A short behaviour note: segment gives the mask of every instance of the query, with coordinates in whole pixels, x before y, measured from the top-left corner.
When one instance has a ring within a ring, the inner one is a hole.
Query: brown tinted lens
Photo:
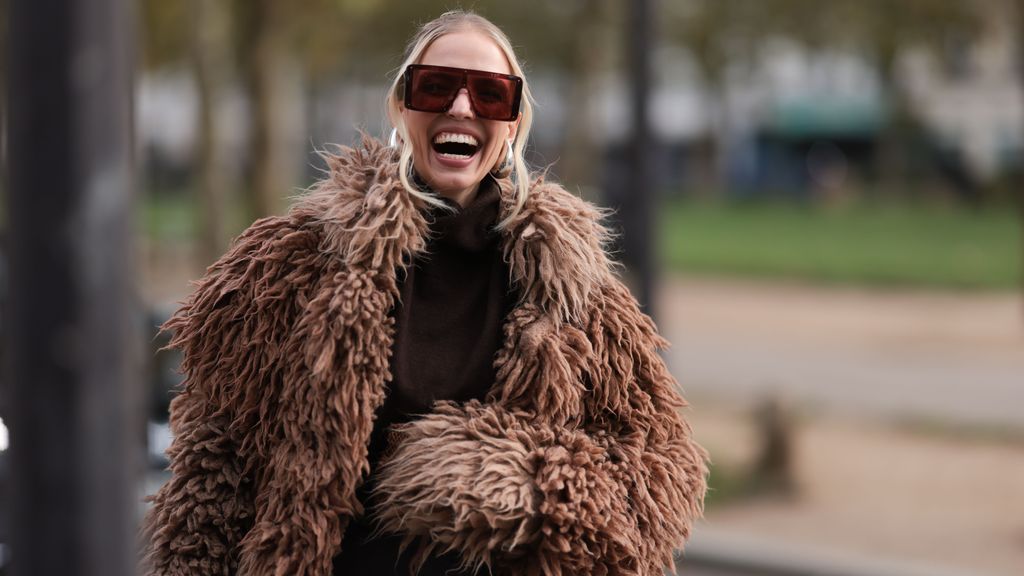
[[[518,111],[514,109],[515,105],[517,87],[516,82],[510,79],[484,76],[477,76],[470,73],[467,80],[467,84],[476,114],[481,117],[496,120],[510,120],[514,118]]]
[[[461,87],[462,79],[461,74],[457,73],[435,70],[413,69],[411,76],[410,96],[406,102],[412,109],[430,112],[443,112],[449,106],[455,95]]]
[[[419,111],[439,113],[447,111],[454,101],[465,82],[473,108],[477,116],[490,120],[511,121],[517,117],[522,87],[521,81],[516,77],[465,69],[415,65],[410,65],[406,71],[405,103],[408,108]]]

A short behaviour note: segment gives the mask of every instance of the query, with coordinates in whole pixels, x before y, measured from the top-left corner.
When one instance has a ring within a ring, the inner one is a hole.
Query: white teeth
[[[475,146],[479,145],[475,137],[467,134],[447,132],[443,132],[436,135],[433,141],[434,144],[453,143],[460,143]]]

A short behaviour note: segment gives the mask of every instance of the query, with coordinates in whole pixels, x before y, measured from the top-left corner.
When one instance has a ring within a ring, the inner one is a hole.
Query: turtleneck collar
[[[501,189],[496,180],[489,174],[482,180],[476,193],[468,205],[463,207],[453,200],[438,195],[451,210],[436,208],[431,211],[430,233],[436,248],[441,246],[475,252],[491,248],[500,238],[494,229],[501,207]]]

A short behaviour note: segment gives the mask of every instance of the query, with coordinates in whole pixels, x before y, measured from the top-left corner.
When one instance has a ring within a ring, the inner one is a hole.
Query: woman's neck
[[[482,181],[469,188],[458,190],[450,190],[440,191],[434,189],[414,171],[412,173],[414,183],[422,190],[431,191],[438,195],[454,202],[461,208],[464,208],[472,203],[477,196],[484,182]],[[493,177],[489,174],[485,174],[484,180]]]

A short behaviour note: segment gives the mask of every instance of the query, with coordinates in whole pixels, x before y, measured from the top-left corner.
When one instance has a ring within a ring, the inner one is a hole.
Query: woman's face
[[[416,172],[434,191],[465,206],[472,200],[482,179],[504,158],[504,146],[507,140],[514,137],[519,120],[505,122],[478,118],[473,109],[466,89],[462,88],[447,112],[435,113],[410,110],[399,104],[413,151],[413,161]],[[448,33],[434,41],[422,55],[419,64],[452,67],[510,74],[510,65],[498,45],[486,35],[471,30]],[[471,156],[441,155],[434,146],[455,137],[466,140],[477,145]]]

